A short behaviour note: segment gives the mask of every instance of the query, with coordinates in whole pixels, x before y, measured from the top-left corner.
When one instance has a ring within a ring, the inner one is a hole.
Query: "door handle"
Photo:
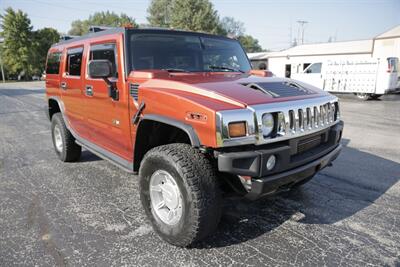
[[[93,86],[91,85],[86,85],[85,88],[85,94],[88,96],[93,96]]]
[[[67,85],[66,82],[61,82],[60,87],[62,88],[60,89],[66,90],[67,89]]]

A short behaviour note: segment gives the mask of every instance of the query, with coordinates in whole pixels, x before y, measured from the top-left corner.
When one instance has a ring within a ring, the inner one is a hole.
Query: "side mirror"
[[[108,60],[91,60],[89,63],[88,68],[89,76],[92,78],[107,78],[112,76],[112,65],[110,61]]]
[[[113,75],[112,70],[112,63],[108,60],[91,60],[88,65],[88,69],[89,75],[92,78],[101,78],[107,83],[108,87],[108,93],[109,97],[116,101],[119,99],[119,93],[114,82],[110,81],[111,80],[107,79]]]

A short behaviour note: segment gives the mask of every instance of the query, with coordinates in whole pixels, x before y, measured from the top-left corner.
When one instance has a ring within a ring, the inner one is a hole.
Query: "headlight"
[[[269,113],[264,113],[262,117],[262,130],[261,128],[264,137],[268,137],[270,135],[274,128],[274,119],[273,115]]]

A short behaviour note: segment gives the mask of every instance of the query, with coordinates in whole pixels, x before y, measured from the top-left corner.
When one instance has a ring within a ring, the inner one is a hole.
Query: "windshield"
[[[209,72],[214,71],[230,72],[235,71],[246,72],[251,69],[250,63],[238,41],[214,37],[205,37],[197,35],[191,35],[183,33],[175,33],[171,34],[161,33],[131,33],[130,38],[129,47],[131,52],[130,55],[130,70],[136,70],[155,69],[182,72]]]

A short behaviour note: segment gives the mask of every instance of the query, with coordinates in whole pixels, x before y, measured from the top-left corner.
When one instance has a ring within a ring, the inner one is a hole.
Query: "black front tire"
[[[169,144],[154,148],[147,152],[143,160],[139,171],[140,181],[140,195],[143,208],[153,227],[160,237],[169,243],[181,247],[187,247],[203,239],[216,230],[221,216],[221,195],[215,171],[210,162],[200,151],[186,144]],[[182,196],[183,204],[182,215],[176,224],[170,225],[163,222],[152,209],[150,194],[149,190],[151,175],[160,170],[168,172],[173,178],[178,186]]]
[[[61,113],[57,113],[52,116],[51,123],[51,129],[53,144],[57,155],[61,161],[66,162],[74,162],[79,160],[81,153],[82,147],[75,143],[75,139],[71,133],[67,128],[63,119]],[[55,131],[56,127],[60,132],[62,143],[62,149],[58,149],[56,144]]]

